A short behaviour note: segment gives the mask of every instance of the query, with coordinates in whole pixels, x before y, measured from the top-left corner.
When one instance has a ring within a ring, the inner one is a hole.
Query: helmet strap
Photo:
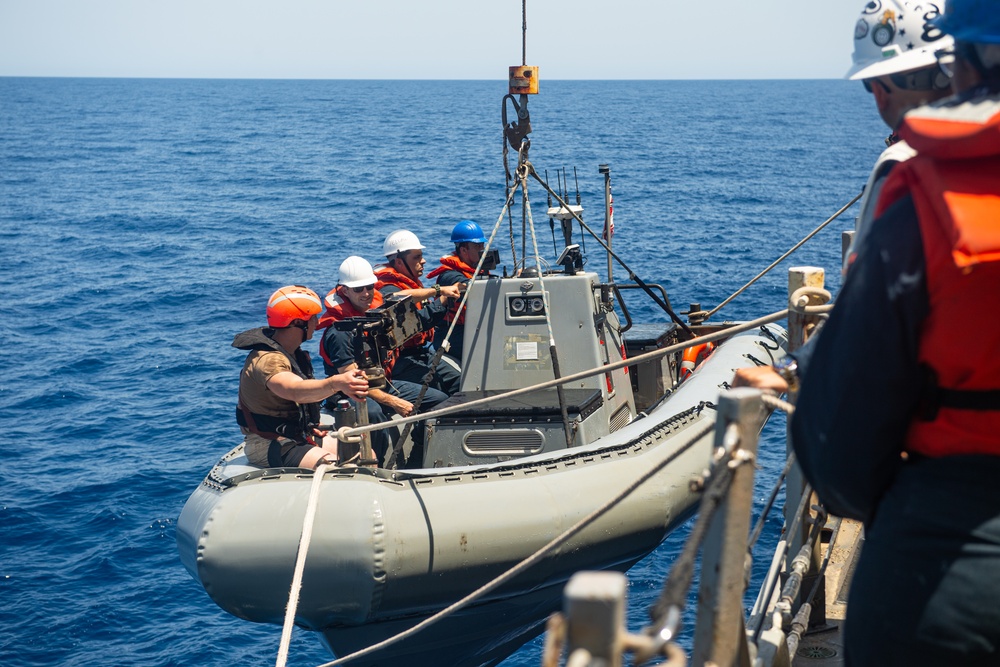
[[[412,279],[417,279],[418,277],[411,269],[406,259],[409,251],[398,251],[393,257],[388,260],[389,265],[396,270],[402,273]]]

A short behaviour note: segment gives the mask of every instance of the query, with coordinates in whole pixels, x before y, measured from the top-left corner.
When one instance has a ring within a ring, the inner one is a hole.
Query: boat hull
[[[545,617],[558,607],[563,584],[579,569],[625,570],[654,549],[692,510],[698,498],[689,483],[710,464],[712,436],[703,428],[715,421],[714,409],[698,407],[716,397],[735,369],[775,355],[774,337],[751,333],[737,336],[721,346],[696,374],[646,416],[587,446],[485,466],[399,472],[351,468],[329,473],[322,483],[296,620],[300,626],[319,631],[336,655],[343,655],[407,629],[513,567],[619,494],[639,476],[655,468],[660,470],[613,508],[543,556],[532,566],[469,607],[413,637],[351,664],[377,665],[404,658],[407,664],[494,665],[540,630]],[[183,562],[218,605],[236,616],[257,622],[282,623],[312,475],[276,470],[243,474],[237,448],[191,496],[178,522],[178,543]]]

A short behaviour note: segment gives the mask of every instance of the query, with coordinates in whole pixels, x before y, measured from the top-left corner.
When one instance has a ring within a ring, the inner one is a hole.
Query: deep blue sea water
[[[7,361],[0,379],[0,431],[5,439],[0,479],[0,665],[273,665],[281,628],[243,622],[219,610],[178,562],[174,538],[175,520],[188,495],[218,457],[240,439],[232,415],[242,354],[229,346],[234,333],[262,324],[265,300],[277,286],[302,282],[323,294],[335,283],[337,265],[350,253],[377,260],[385,234],[402,226],[417,232],[431,257],[447,253],[450,227],[464,217],[489,227],[498,219],[504,194],[499,108],[506,82],[125,80],[0,78],[0,332]],[[716,81],[578,82],[542,81],[542,94],[532,98],[532,160],[539,171],[576,167],[586,219],[597,229],[603,220],[601,163],[611,164],[616,216],[615,248],[643,280],[664,284],[678,311],[693,302],[716,305],[859,192],[885,133],[870,98],[858,85],[840,81]],[[787,265],[826,266],[828,287],[839,287],[839,232],[852,224],[854,209],[719,314],[730,319],[749,319],[784,307]],[[638,632],[688,529],[679,530],[630,573],[630,629]],[[762,500],[783,462],[783,418],[767,426],[757,497]],[[314,636],[296,630],[289,665],[312,666],[332,659]],[[537,184],[532,191],[542,250],[552,255],[543,196]],[[505,661],[505,667],[539,665],[540,639]],[[662,320],[654,305],[629,296],[634,319]],[[589,243],[589,266],[605,274],[606,259]],[[775,516],[764,538],[773,544],[781,525]]]

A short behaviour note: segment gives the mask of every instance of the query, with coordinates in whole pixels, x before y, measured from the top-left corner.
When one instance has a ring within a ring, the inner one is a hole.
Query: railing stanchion
[[[700,665],[709,661],[720,666],[749,666],[751,662],[744,626],[743,598],[747,584],[745,574],[748,555],[747,547],[753,498],[753,478],[759,430],[767,413],[758,390],[747,388],[738,388],[723,392],[720,396],[714,448],[726,451],[717,464],[731,466],[733,475],[729,490],[710,523],[702,549],[702,562],[692,664]]]
[[[787,558],[795,558],[810,534],[812,514],[809,510],[803,512],[796,531],[791,525],[807,483],[797,462],[789,472],[786,484],[785,523],[786,534],[795,532],[786,552]],[[788,323],[789,351],[793,352],[802,346],[816,330],[821,316],[802,312],[790,304]],[[788,276],[788,290],[789,298],[798,288],[807,287],[823,289],[825,278],[824,269],[815,267],[791,267]],[[822,540],[817,539],[813,546],[808,570],[805,576],[798,603],[811,588],[813,583],[820,574]],[[810,625],[822,625],[825,621],[825,588],[820,584],[813,604]],[[813,294],[805,305],[813,306],[823,305],[821,297]],[[786,455],[793,454],[790,429],[786,437]],[[789,400],[794,403],[796,396],[790,392]],[[786,566],[790,570],[790,561]]]

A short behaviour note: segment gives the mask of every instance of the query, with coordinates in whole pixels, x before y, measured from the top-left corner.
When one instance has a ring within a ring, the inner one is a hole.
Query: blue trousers
[[[429,348],[422,348],[415,352],[410,351],[399,358],[393,367],[392,372],[393,379],[413,383],[419,386],[423,384],[424,378],[431,367],[434,355]],[[460,371],[450,364],[441,361],[435,366],[429,386],[449,396],[457,392],[459,388],[461,377]]]
[[[1000,471],[1000,456],[955,456],[938,458],[918,458],[905,464],[883,497],[869,528],[850,590],[845,625],[845,654],[847,667],[895,665],[939,667],[1000,665],[1000,493],[996,492]]]
[[[421,421],[413,424],[410,431],[413,443],[411,452],[405,463],[405,467],[413,468],[422,467],[425,436],[425,423]],[[396,379],[394,373],[392,383],[384,390],[411,403],[415,404],[421,388],[420,384]],[[388,406],[383,406],[368,397],[369,423],[381,423],[391,420],[394,411]],[[374,433],[383,434],[384,443],[377,446],[374,437],[372,445],[380,461],[384,461],[388,446],[394,446],[400,434],[399,429],[384,429]],[[421,402],[419,413],[428,412],[447,399],[447,395],[436,389],[428,387]]]

